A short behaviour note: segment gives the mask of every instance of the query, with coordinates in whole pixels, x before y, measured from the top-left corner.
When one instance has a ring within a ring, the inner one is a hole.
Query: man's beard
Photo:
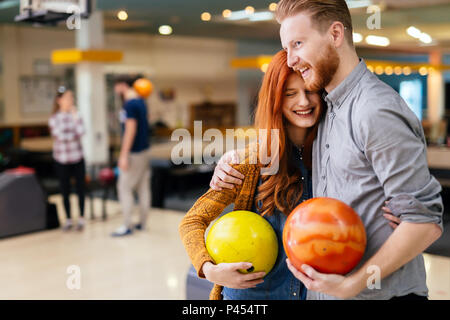
[[[340,61],[339,57],[335,48],[334,49],[329,43],[325,50],[320,54],[315,66],[314,71],[311,76],[313,77],[305,80],[305,88],[309,91],[316,92],[325,88],[330,83],[337,71]],[[313,71],[313,69],[309,64],[309,68]]]

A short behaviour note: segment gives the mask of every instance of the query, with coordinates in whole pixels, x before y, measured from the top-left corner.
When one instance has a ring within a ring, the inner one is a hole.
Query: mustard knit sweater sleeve
[[[253,197],[256,188],[259,175],[259,169],[257,165],[245,164],[233,165],[233,167],[245,176],[242,185],[237,185],[232,189],[224,189],[217,191],[210,189],[201,197],[195,203],[182,220],[179,226],[179,232],[184,246],[190,259],[200,278],[206,278],[201,270],[204,263],[208,261],[215,263],[207,251],[205,241],[205,231],[214,219],[218,217],[229,204],[234,203],[234,210],[250,210],[252,205]],[[222,286],[215,285],[210,295],[210,299],[221,299]]]

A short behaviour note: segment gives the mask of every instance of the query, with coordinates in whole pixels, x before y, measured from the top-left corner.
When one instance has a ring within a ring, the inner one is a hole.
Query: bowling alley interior
[[[212,160],[201,151],[212,142],[211,133],[237,135],[252,127],[262,81],[273,56],[281,49],[280,26],[275,18],[278,1],[262,0],[172,0],[158,1],[136,0],[0,0],[0,262],[0,300],[208,300],[213,283],[199,277],[180,237],[179,224],[199,198],[208,191],[219,158],[233,146],[216,149]],[[428,169],[441,185],[443,234],[423,252],[429,300],[450,300],[450,0],[346,0],[353,22],[353,40],[358,56],[364,60],[369,70],[398,93],[421,123],[426,141]],[[188,147],[180,160],[180,136]],[[221,212],[222,216],[235,210],[231,203]]]

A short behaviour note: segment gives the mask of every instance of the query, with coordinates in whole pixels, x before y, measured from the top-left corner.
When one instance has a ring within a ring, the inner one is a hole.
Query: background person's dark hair
[[[140,75],[123,75],[117,76],[114,82],[115,84],[124,83],[129,87],[131,88],[136,80],[143,77],[143,76],[139,74]]]

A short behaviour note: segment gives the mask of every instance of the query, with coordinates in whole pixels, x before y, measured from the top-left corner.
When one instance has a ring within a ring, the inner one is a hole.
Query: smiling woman
[[[246,148],[239,165],[234,168],[244,176],[243,184],[233,190],[225,189],[217,191],[211,189],[199,198],[183,219],[179,227],[181,238],[199,276],[215,284],[214,288],[210,295],[210,299],[231,299],[235,300],[256,299],[306,299],[305,287],[290,274],[285,263],[285,251],[279,250],[275,265],[268,274],[255,271],[244,275],[239,273],[238,269],[248,269],[254,266],[250,262],[243,261],[232,263],[220,263],[214,260],[206,248],[204,234],[208,225],[219,216],[227,205],[234,203],[235,209],[255,212],[267,219],[277,235],[278,247],[281,247],[282,230],[287,216],[297,204],[311,197],[312,193],[309,170],[311,161],[311,147],[322,110],[320,95],[316,92],[306,92],[302,77],[287,66],[286,52],[281,50],[274,57],[269,65],[260,90],[257,109],[255,116],[255,129],[271,132],[275,130],[277,134],[260,137],[255,150],[252,144]],[[271,161],[265,164],[260,157],[256,164],[251,161],[255,154],[269,154]],[[279,169],[268,174],[263,170],[273,166]],[[272,150],[274,143],[276,148]]]
[[[320,112],[320,96],[315,92],[305,90],[305,81],[296,74],[291,74],[288,78],[286,88],[285,98],[283,104],[283,115],[288,121],[288,126],[307,127],[311,127],[317,122]]]

